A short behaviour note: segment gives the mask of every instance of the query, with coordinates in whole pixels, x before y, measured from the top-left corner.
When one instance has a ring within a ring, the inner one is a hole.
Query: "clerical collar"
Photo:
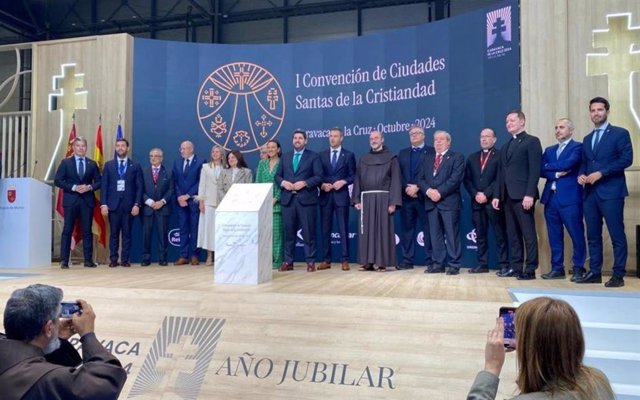
[[[486,149],[482,149],[483,154],[484,153],[487,153],[493,150],[493,147]]]
[[[517,139],[523,132],[524,134],[524,131],[522,131],[516,134],[512,135],[513,139]]]

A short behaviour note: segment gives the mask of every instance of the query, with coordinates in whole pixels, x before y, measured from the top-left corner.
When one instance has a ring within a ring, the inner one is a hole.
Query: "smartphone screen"
[[[72,318],[74,314],[80,313],[81,309],[80,304],[79,304],[75,302],[62,302],[61,304],[61,308],[60,317],[63,318]]]
[[[499,312],[499,316],[503,319],[504,323],[504,346],[510,349],[515,349],[516,343],[515,321],[515,317],[516,307],[501,307]]]

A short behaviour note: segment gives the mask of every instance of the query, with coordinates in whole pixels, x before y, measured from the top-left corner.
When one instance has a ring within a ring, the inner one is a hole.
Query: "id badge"
[[[120,178],[117,182],[117,191],[119,192],[123,192],[125,189],[125,180],[121,179]]]

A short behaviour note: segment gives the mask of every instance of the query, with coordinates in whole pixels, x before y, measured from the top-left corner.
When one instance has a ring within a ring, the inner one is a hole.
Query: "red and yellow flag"
[[[68,138],[66,151],[65,158],[71,157],[73,154],[73,142],[77,136],[75,124],[75,119],[72,123],[72,127]],[[76,220],[73,231],[72,235],[71,244],[71,249],[73,250],[77,244],[82,240],[82,234],[81,230],[80,221]],[[63,190],[58,188],[58,192],[56,204],[56,210],[60,217],[64,218],[63,195],[64,195]]]
[[[98,237],[98,242],[104,247],[106,247],[106,226],[105,221],[100,209],[101,205],[100,198],[100,192],[98,189],[95,193],[95,206],[93,210],[93,218],[94,222],[92,226],[92,234]],[[96,135],[94,151],[94,160],[97,164],[100,172],[102,175],[103,166],[104,162],[103,153],[102,130],[101,122],[99,122]]]

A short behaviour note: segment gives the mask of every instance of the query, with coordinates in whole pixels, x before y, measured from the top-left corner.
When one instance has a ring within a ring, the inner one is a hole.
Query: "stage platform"
[[[512,304],[533,294],[580,295],[586,290],[596,303],[600,294],[611,299],[610,292],[633,298],[640,292],[640,279],[628,277],[624,288],[612,290],[600,285],[577,286],[568,281],[519,281],[490,274],[469,275],[464,269],[459,276],[425,275],[422,268],[382,273],[355,271],[342,272],[337,264],[330,270],[307,273],[300,263],[296,272],[274,272],[272,282],[256,286],[217,285],[213,283],[213,268],[203,266],[131,267],[89,269],[77,265],[62,271],[57,265],[41,269],[0,270],[0,306],[2,310],[11,290],[33,283],[45,283],[63,288],[66,299],[84,298],[92,304],[97,314],[96,336],[127,366],[130,375],[120,398],[186,399],[464,399],[478,369],[483,369],[486,332],[493,324],[500,306]],[[498,398],[509,398],[515,394],[515,356],[509,354],[503,371]]]

